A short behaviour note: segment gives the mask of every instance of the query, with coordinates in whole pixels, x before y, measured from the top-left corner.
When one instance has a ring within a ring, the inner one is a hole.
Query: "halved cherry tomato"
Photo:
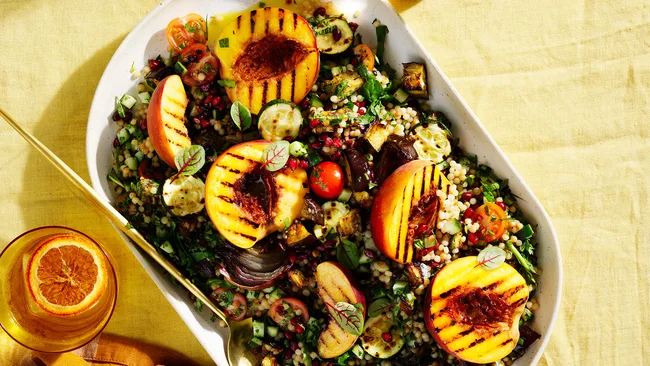
[[[182,77],[183,83],[189,86],[199,86],[210,82],[215,79],[218,73],[219,63],[215,55],[210,51],[206,45],[197,43],[183,49],[180,54],[180,60],[185,66],[186,64],[187,71]]]
[[[207,38],[207,28],[205,19],[201,16],[195,13],[191,13],[182,18],[174,18],[168,25],[166,31],[166,37],[171,47],[180,52],[182,49],[195,43],[205,43]]]
[[[280,326],[285,329],[290,325],[296,327],[300,325],[304,326],[308,322],[310,317],[306,306],[301,300],[294,298],[281,298],[272,304],[268,312],[269,316]],[[299,309],[301,313],[299,317],[296,313]]]
[[[245,296],[240,293],[236,293],[221,287],[219,287],[214,290],[210,296],[213,301],[224,309],[224,312],[228,318],[238,321],[244,319],[247,313],[247,301]]]
[[[480,240],[487,242],[491,242],[502,237],[506,230],[508,224],[506,212],[494,203],[486,203],[476,209],[472,218],[472,221],[480,223],[480,233],[477,233]]]
[[[363,44],[359,44],[353,48],[354,54],[359,57],[361,63],[367,67],[370,72],[373,70],[375,62],[373,52],[367,45]]]
[[[337,163],[327,161],[329,162],[323,162],[315,166],[312,171],[309,178],[311,191],[323,198],[328,199],[333,199],[338,197],[341,193],[344,187],[343,174],[342,168]]]

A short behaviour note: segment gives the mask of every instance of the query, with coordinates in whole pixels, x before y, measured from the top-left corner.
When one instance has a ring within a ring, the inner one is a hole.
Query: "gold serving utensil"
[[[259,356],[250,351],[247,342],[252,338],[252,318],[240,321],[234,321],[227,318],[223,311],[219,308],[189,280],[185,277],[165,258],[135,229],[129,223],[113,206],[98,195],[96,191],[42,143],[16,123],[1,107],[0,116],[53,165],[99,209],[107,218],[170,274],[186,289],[226,323],[230,330],[225,351],[227,360],[231,366],[251,366],[260,364]]]

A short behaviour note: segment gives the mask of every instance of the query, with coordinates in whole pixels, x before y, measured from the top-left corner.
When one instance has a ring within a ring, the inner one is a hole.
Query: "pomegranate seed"
[[[309,162],[306,160],[301,160],[299,163],[300,168],[304,169],[308,169],[309,167]]]
[[[498,202],[496,203],[501,209],[506,210],[506,205],[502,202]]]
[[[417,236],[418,235],[422,234],[427,228],[427,225],[423,224],[419,224],[415,232]]]
[[[117,148],[118,145],[119,147],[119,141],[117,137],[116,137],[113,142],[113,147],[116,148]]]
[[[478,237],[475,233],[471,233],[471,231],[468,235],[468,239],[471,244],[477,244],[478,242]]]
[[[309,103],[309,100],[305,99],[299,104],[300,107],[304,109],[308,107]]]
[[[366,106],[365,101],[360,101],[362,102],[356,102],[354,103],[357,107],[361,108]]]
[[[212,101],[212,97],[209,95],[204,98],[203,103],[204,105],[208,106],[210,105]]]
[[[358,28],[359,25],[357,23],[353,22],[349,22],[348,24],[349,26],[353,33],[354,32],[355,32]]]
[[[311,144],[311,147],[318,150],[319,148],[320,150],[323,146],[324,145],[320,142],[315,142]]]
[[[312,119],[309,124],[311,128],[313,128],[319,125],[320,124],[320,120],[316,119]]]
[[[324,142],[324,146],[328,147],[332,146],[333,142],[333,139],[330,137],[325,137]]]
[[[320,7],[316,9],[313,14],[314,17],[321,16],[325,16],[326,14],[326,9],[324,7]]]
[[[133,116],[131,111],[127,110],[126,109],[124,113],[125,115],[125,116],[123,120],[127,122],[130,122],[132,118],[132,116]]]
[[[150,59],[148,62],[149,66],[152,71],[157,69],[161,67],[162,63],[154,59]]]
[[[285,331],[285,336],[289,341],[290,339],[290,341],[294,339],[295,335],[294,333],[288,331],[286,333]]]
[[[337,42],[341,39],[342,35],[342,34],[341,30],[337,27],[332,32],[332,37],[335,42]]]
[[[297,350],[299,346],[298,347],[298,342],[295,342],[295,341],[290,344],[290,347],[292,351],[296,351]]]
[[[296,261],[296,255],[292,253],[291,255],[290,253],[289,260],[290,258],[291,263],[295,263]]]
[[[392,340],[392,336],[391,334],[386,332],[387,333],[382,333],[382,339],[386,342],[391,342]]]
[[[355,66],[357,65],[359,61],[358,58],[359,57],[353,57],[351,60],[351,64]]]
[[[364,110],[360,109],[356,112],[361,116],[365,115],[366,112]]]
[[[370,249],[364,249],[364,255],[369,258],[372,259],[378,258],[375,252]]]
[[[471,192],[468,191],[461,194],[461,200],[465,201],[469,201],[473,196]]]
[[[295,158],[290,158],[288,161],[287,165],[290,169],[295,170],[297,167],[298,162],[297,161]]]
[[[112,120],[115,121],[117,121],[121,119],[121,118],[118,112],[116,111],[115,111],[112,116]]]
[[[148,120],[144,119],[140,122],[140,129],[144,131],[145,130],[147,130],[147,121]]]
[[[296,333],[299,334],[303,334],[304,332],[304,327],[301,325],[297,325],[296,328]]]
[[[337,138],[333,140],[333,145],[337,148],[342,148],[343,144],[342,140],[338,138]]]
[[[201,114],[204,111],[203,108],[197,105],[195,107],[197,113]]]
[[[219,96],[214,96],[212,99],[212,107],[217,107],[221,102],[221,97]]]
[[[334,161],[338,160],[341,156],[341,152],[337,152],[331,156],[331,160]]]
[[[465,219],[472,218],[474,214],[474,209],[473,209],[470,207],[469,209],[468,207],[464,213],[463,218]]]
[[[291,349],[287,349],[285,352],[285,359],[291,359],[293,354],[293,351]]]
[[[194,124],[200,124],[201,121],[200,120],[198,117],[194,117],[192,120]]]
[[[336,240],[332,239],[329,239],[324,242],[324,246],[327,248],[333,248],[336,244]]]
[[[312,366],[320,366],[320,364],[319,360],[312,360]]]
[[[210,125],[208,121],[204,119],[202,119],[200,123],[202,128],[206,128],[207,127]]]

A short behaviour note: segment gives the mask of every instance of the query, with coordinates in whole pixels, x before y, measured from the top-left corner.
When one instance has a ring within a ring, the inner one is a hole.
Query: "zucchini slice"
[[[439,163],[446,159],[446,157],[450,155],[452,149],[449,137],[449,133],[438,125],[434,123],[429,123],[426,127],[422,126],[417,127],[413,136],[415,140],[413,146],[420,158],[430,160],[435,164]]]
[[[386,315],[386,313],[379,316],[368,319],[365,326],[364,332],[361,337],[362,345],[365,352],[376,358],[385,359],[394,355],[405,345],[400,331]],[[390,334],[390,337],[384,336],[384,333]]]
[[[300,130],[303,120],[300,109],[293,103],[279,99],[268,103],[262,110],[259,116],[258,123],[258,128],[261,135],[265,140],[272,141],[282,140],[287,137],[294,139],[299,135]]]
[[[316,37],[317,45],[320,52],[326,54],[338,54],[347,50],[353,43],[354,34],[346,20],[339,18],[328,18],[323,20],[313,28],[314,33]]]

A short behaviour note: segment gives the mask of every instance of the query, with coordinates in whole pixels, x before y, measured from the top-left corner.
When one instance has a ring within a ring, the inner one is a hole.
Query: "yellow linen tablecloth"
[[[645,220],[650,201],[650,5],[646,0],[594,1],[528,0],[514,1],[440,0],[401,0],[393,3],[512,161],[551,215],[561,242],[565,273],[563,305],[551,340],[540,365],[650,365],[650,238]],[[87,178],[84,143],[86,121],[93,93],[107,62],[126,34],[158,2],[131,1],[70,0],[66,1],[0,0],[0,104],[80,174]],[[72,190],[60,175],[6,125],[0,122],[0,187],[0,248],[23,231],[37,226],[58,224],[79,228],[106,245],[114,257],[120,277],[119,304],[106,331],[174,348],[206,365],[212,362],[105,219]],[[11,364],[25,351],[0,333],[0,365]]]

